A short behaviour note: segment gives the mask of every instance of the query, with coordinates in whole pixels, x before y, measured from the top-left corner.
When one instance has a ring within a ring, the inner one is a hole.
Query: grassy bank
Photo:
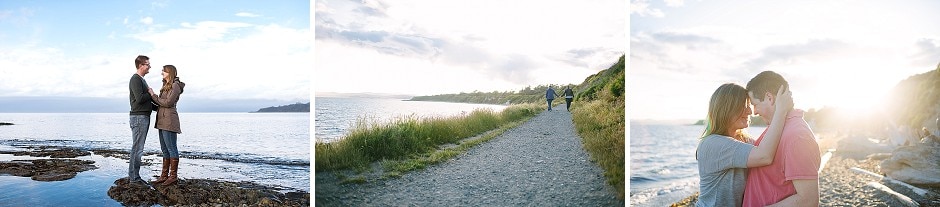
[[[488,132],[484,134],[479,138],[463,141],[455,147],[451,147],[417,155],[411,156],[410,158],[401,160],[386,160],[382,161],[382,166],[385,168],[385,177],[398,177],[407,172],[419,169],[423,169],[424,167],[445,161],[465,152],[475,146],[488,141],[500,135],[507,130],[521,125],[534,116],[530,116],[519,120],[505,124],[497,129]]]
[[[315,171],[321,171],[343,169],[363,169],[373,162],[384,160],[393,160],[412,157],[434,151],[439,145],[450,143],[456,143],[461,139],[471,137],[535,115],[542,110],[544,106],[533,104],[522,104],[509,107],[500,112],[486,109],[479,109],[466,114],[452,117],[406,117],[395,120],[390,123],[377,123],[360,120],[354,128],[341,140],[331,143],[315,143]]]
[[[572,102],[572,118],[576,128],[583,141],[584,148],[591,156],[592,160],[596,162],[604,171],[608,184],[617,189],[619,198],[624,200],[625,190],[625,142],[624,83],[625,79],[624,68],[625,64],[623,55],[617,63],[609,68],[587,78],[579,87],[581,92],[577,94],[576,102]]]

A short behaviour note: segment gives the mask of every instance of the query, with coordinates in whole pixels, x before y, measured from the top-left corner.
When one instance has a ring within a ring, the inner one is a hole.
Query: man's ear
[[[775,97],[772,93],[768,92],[765,92],[765,99],[763,100],[770,101],[771,106],[773,106],[775,102]]]

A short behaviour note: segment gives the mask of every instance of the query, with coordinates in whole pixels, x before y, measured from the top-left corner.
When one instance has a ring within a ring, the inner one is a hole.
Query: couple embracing
[[[700,194],[695,206],[819,206],[818,170],[820,165],[820,154],[814,134],[803,118],[803,111],[793,109],[793,102],[787,81],[780,75],[771,71],[763,71],[749,81],[746,88],[733,83],[722,84],[711,96],[705,129],[696,152],[700,177]],[[770,126],[755,140],[746,134],[749,118],[752,113],[761,117]]]
[[[135,59],[136,73],[132,75],[129,84],[129,93],[131,111],[129,123],[132,131],[133,143],[129,158],[128,182],[146,183],[139,175],[141,160],[150,123],[150,116],[153,111],[157,111],[155,128],[159,129],[159,135],[163,160],[162,171],[160,177],[150,183],[155,184],[172,185],[178,180],[177,172],[179,161],[179,156],[177,148],[177,134],[181,133],[179,117],[176,106],[185,84],[178,79],[176,66],[170,65],[164,65],[162,71],[162,80],[163,84],[159,94],[156,94],[143,78],[151,70],[150,62],[147,56],[140,55]]]

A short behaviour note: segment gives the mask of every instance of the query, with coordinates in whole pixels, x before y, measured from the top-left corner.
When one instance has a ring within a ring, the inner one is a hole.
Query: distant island
[[[12,123],[4,122],[0,122],[0,126],[5,125],[15,125]]]
[[[298,103],[286,105],[270,107],[263,108],[256,111],[254,112],[257,113],[282,112],[310,112],[310,102],[306,103]]]

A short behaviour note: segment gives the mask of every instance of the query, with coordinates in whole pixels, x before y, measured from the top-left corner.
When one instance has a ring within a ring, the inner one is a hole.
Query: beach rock
[[[699,192],[697,192],[692,195],[677,202],[670,205],[670,207],[694,207],[699,195]]]
[[[106,157],[110,157],[122,159],[127,160],[129,160],[129,153],[125,151],[114,150],[102,149],[95,149],[97,150],[92,150],[90,151],[95,153],[93,154],[100,155]]]
[[[109,189],[108,194],[111,198],[125,205],[149,205],[158,204],[166,206],[172,205],[177,206],[309,206],[309,193],[299,192],[280,193],[271,188],[248,182],[230,182],[200,179],[181,179],[175,184],[167,186],[154,185],[152,189],[148,186],[136,183],[128,183],[125,178],[121,178]]]
[[[77,173],[93,169],[97,169],[97,167],[93,165],[95,161],[66,159],[41,159],[37,160],[14,160],[10,162],[0,162],[0,174],[7,174],[24,177],[31,177],[32,180],[41,181],[56,181],[67,180],[75,177]]]
[[[90,155],[90,152],[85,151],[77,149],[69,148],[59,148],[43,146],[31,146],[29,147],[25,147],[26,151],[0,151],[0,154],[11,154],[15,156],[47,157],[54,158],[75,158],[81,156],[85,156]]]
[[[891,152],[892,147],[890,145],[882,143],[877,143],[871,140],[866,137],[860,136],[851,136],[838,141],[837,144],[837,150],[841,156],[859,160],[864,158],[869,155],[879,153],[886,153]]]
[[[127,177],[114,181],[115,186],[110,187],[107,194],[113,199],[121,203],[126,206],[150,206],[158,203],[159,200],[164,200],[163,195],[153,189],[149,186],[145,184],[137,182],[129,182]]]
[[[936,147],[922,146],[906,146],[897,148],[893,153],[893,156],[881,163],[881,169],[887,176],[910,184],[933,185],[940,185],[940,148]]]

